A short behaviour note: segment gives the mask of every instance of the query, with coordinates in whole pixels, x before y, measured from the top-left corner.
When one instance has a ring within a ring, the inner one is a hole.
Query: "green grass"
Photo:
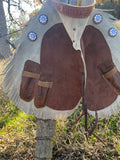
[[[56,126],[56,135],[53,140],[54,141],[53,156],[53,160],[68,160],[66,159],[75,160],[119,160],[120,158],[120,113],[116,115],[112,116],[108,119],[99,119],[97,127],[94,133],[100,138],[104,141],[105,145],[101,143],[98,139],[96,139],[93,135],[87,140],[84,133],[85,133],[84,129],[85,123],[84,117],[74,126],[71,125],[77,118],[81,112],[81,106],[73,114],[64,121],[58,121]],[[4,95],[0,96],[1,97],[0,102],[0,160],[23,160],[21,159],[28,160],[32,160],[34,156],[35,148],[35,143],[36,121],[37,121],[35,117],[26,115],[26,114],[15,107],[11,101]],[[88,118],[88,122],[89,129],[93,123],[94,119],[91,115]]]
[[[0,131],[0,135],[2,131],[2,134],[4,130],[5,132],[8,130],[12,132],[12,131],[16,130],[17,131],[22,131],[25,127],[24,128],[25,122],[25,121],[30,120],[34,120],[34,117],[26,115],[25,113],[20,111],[20,110],[15,107],[11,101],[8,101],[7,106],[3,103],[3,106],[0,107],[1,108],[2,116],[0,116],[0,128],[3,128]],[[7,128],[7,130],[6,129],[4,128]]]
[[[36,119],[35,117],[26,115],[25,113],[16,108],[13,104],[6,96],[1,90],[0,92],[0,160],[16,160],[23,159],[23,156],[25,160],[29,159],[33,159],[33,155],[35,147],[35,137],[36,123]]]
[[[53,140],[54,141],[53,156],[53,160],[120,160],[120,114],[114,115],[107,119],[99,119],[96,129],[94,133],[103,140],[105,144],[101,143],[94,135],[91,135],[87,141],[85,134],[84,126],[85,128],[85,120],[83,116],[78,123],[74,126],[71,124],[78,118],[81,113],[81,107],[79,107],[73,114],[64,121],[58,121],[56,125],[56,135]],[[2,91],[0,88],[0,160],[33,160],[35,150],[36,124],[37,120],[35,117],[26,115],[25,113],[16,108],[13,104]],[[91,115],[88,118],[88,127],[90,128],[93,124],[94,119]],[[120,21],[119,24],[120,27]]]

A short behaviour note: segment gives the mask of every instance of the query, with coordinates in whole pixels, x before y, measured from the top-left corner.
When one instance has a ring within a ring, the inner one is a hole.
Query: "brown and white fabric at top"
[[[75,50],[81,50],[81,47],[79,41],[80,40],[83,33],[87,24],[89,18],[95,4],[95,0],[83,0],[81,6],[77,5],[78,0],[75,0],[76,4],[73,5],[71,0],[70,2],[69,0],[70,4],[69,4],[64,0],[52,0],[52,3],[53,5],[56,9],[60,17],[67,32],[70,38],[73,43],[74,44],[72,44]]]
[[[63,3],[57,0],[52,0],[53,5],[58,11],[59,12],[62,14],[63,14],[69,17],[76,18],[87,18],[91,13],[95,4],[94,1],[91,1],[91,4],[87,6],[81,6],[77,5],[79,6],[72,5],[65,3]],[[77,4],[79,4],[78,2]]]

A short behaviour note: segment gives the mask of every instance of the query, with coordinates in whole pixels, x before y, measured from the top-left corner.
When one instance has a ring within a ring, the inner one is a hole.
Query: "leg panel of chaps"
[[[117,72],[114,73],[108,77],[105,77],[105,74],[111,73],[111,71],[114,67],[114,64],[112,60],[111,52],[109,46],[106,41],[104,37],[100,31],[92,26],[87,26],[84,32],[81,40],[83,45],[83,52],[85,56],[85,59],[87,71],[86,90],[85,89],[86,96],[88,103],[88,109],[92,110],[93,111],[97,111],[105,108],[112,104],[116,99],[118,94],[119,86],[120,88],[119,77],[119,73]],[[117,90],[117,92],[114,91]],[[111,87],[110,85],[111,83]]]

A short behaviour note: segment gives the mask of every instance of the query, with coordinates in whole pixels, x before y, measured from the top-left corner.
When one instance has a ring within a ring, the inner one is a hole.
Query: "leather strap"
[[[38,83],[38,87],[39,86],[47,88],[52,88],[53,82],[48,82],[40,81],[39,79]]]
[[[109,78],[113,76],[117,71],[116,67],[113,68],[113,69],[108,72],[102,75],[106,78]]]
[[[40,74],[30,72],[26,71],[24,71],[22,75],[23,77],[27,77],[37,79],[40,79]],[[38,86],[44,87],[47,88],[52,88],[53,82],[47,82],[41,81],[39,80],[38,82]]]
[[[26,77],[38,79],[40,78],[40,74],[30,72],[26,71],[24,71],[22,75],[24,77]]]

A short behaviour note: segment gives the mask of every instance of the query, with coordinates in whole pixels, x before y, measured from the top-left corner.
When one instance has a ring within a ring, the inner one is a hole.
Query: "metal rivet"
[[[103,20],[103,16],[100,14],[96,14],[95,16],[94,14],[93,21],[95,24],[100,24]]]
[[[40,15],[39,20],[40,23],[45,24],[48,22],[48,17],[47,16],[43,14],[44,15]]]
[[[118,31],[113,27],[109,29],[108,32],[109,36],[111,37],[115,37],[117,35]]]
[[[37,34],[35,32],[32,32],[28,33],[28,36],[29,40],[34,41],[37,39]]]

